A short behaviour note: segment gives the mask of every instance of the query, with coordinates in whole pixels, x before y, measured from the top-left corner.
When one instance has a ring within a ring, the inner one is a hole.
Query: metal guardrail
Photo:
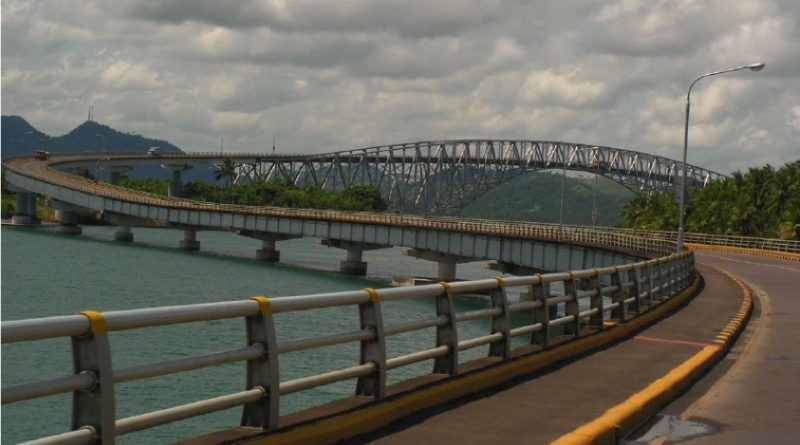
[[[2,404],[11,403],[62,393],[73,393],[72,431],[27,442],[31,444],[113,444],[116,437],[187,418],[239,406],[243,408],[242,425],[270,430],[277,429],[281,396],[344,380],[356,379],[355,394],[381,399],[385,397],[387,374],[395,368],[433,359],[433,372],[456,376],[459,368],[459,352],[489,344],[488,355],[507,360],[512,354],[511,338],[529,335],[530,343],[545,346],[557,335],[576,337],[604,328],[604,319],[622,320],[646,311],[690,286],[694,278],[694,257],[690,251],[661,258],[613,267],[529,276],[446,283],[400,288],[374,289],[279,298],[253,297],[249,300],[105,312],[85,311],[77,315],[3,322],[0,328],[3,344],[63,337],[72,338],[74,374],[2,389]],[[246,319],[247,344],[237,349],[112,370],[109,332],[232,318]],[[115,416],[115,391],[118,384],[235,362],[246,362],[246,388],[240,392],[120,419]],[[339,306],[356,306],[360,322],[360,330],[281,342],[273,318],[275,314]],[[279,365],[281,354],[359,341],[360,354],[350,367],[282,382]],[[428,319],[384,325],[381,302],[428,297],[435,312]],[[436,329],[436,344],[422,345],[418,351],[396,357],[387,357],[385,338],[424,329]],[[486,309],[456,313],[453,299],[462,294],[487,294],[492,306]],[[457,324],[481,318],[491,318],[491,332],[476,338],[460,338]],[[516,304],[509,301],[507,287],[526,287],[527,291]],[[512,329],[511,314],[525,314],[525,324]],[[551,293],[553,283],[563,283],[564,294]]]

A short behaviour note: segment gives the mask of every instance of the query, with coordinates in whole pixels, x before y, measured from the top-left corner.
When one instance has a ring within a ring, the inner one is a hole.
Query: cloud
[[[408,37],[430,37],[460,34],[485,23],[498,21],[503,15],[503,3],[496,0],[449,0],[427,1],[395,0],[374,1],[370,0],[342,0],[335,2],[324,2],[312,0],[270,0],[264,1],[244,0],[231,3],[212,0],[162,0],[149,2],[126,1],[120,9],[125,16],[159,22],[182,23],[190,20],[228,28],[243,28],[266,27],[280,31],[304,33],[325,32],[391,32]]]
[[[800,5],[790,0],[696,0],[666,1],[632,0],[549,2],[482,0],[338,0],[245,0],[234,2],[203,0],[64,0],[57,2],[3,0],[2,57],[3,113],[22,115],[49,134],[60,134],[77,126],[93,104],[97,120],[119,129],[166,139],[187,150],[213,150],[224,136],[226,147],[240,151],[270,151],[272,137],[279,134],[279,151],[305,153],[427,139],[489,137],[564,140],[619,147],[678,157],[682,143],[685,93],[692,80],[702,73],[758,61],[768,64],[762,72],[738,72],[702,80],[692,92],[691,157],[705,167],[721,171],[751,166],[767,159],[774,163],[796,159],[800,120]]]
[[[579,79],[576,73],[558,74],[548,71],[537,71],[529,74],[521,87],[521,95],[527,102],[541,106],[561,106],[571,108],[590,106],[596,104],[604,99],[608,91],[606,85],[598,81]]]
[[[130,90],[141,89],[151,89],[158,88],[160,84],[157,73],[152,69],[144,64],[125,61],[117,61],[104,69],[99,78],[103,84],[114,89],[126,89]]]

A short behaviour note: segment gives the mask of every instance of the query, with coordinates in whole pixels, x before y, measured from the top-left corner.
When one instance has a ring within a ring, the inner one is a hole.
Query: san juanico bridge
[[[138,228],[157,223],[183,232],[173,245],[181,250],[202,251],[198,231],[232,232],[261,242],[254,256],[263,262],[281,262],[280,246],[308,236],[342,254],[338,269],[345,275],[366,275],[369,267],[363,253],[403,246],[407,255],[436,264],[437,277],[422,285],[303,294],[297,283],[285,298],[254,294],[250,299],[147,307],[2,321],[2,344],[21,348],[51,339],[69,339],[72,371],[41,379],[30,373],[3,389],[3,402],[9,409],[59,394],[72,395],[70,412],[52,413],[71,420],[67,429],[27,443],[112,443],[133,440],[176,441],[179,437],[157,434],[159,426],[214,413],[239,410],[240,426],[228,423],[210,434],[195,434],[188,443],[390,443],[462,441],[466,430],[471,441],[613,443],[631,434],[658,434],[641,427],[653,416],[675,422],[668,427],[702,437],[722,429],[716,424],[694,425],[676,415],[658,414],[726,356],[753,312],[753,291],[791,285],[800,253],[798,242],[687,234],[685,241],[691,250],[675,251],[675,233],[433,216],[437,210],[462,203],[516,175],[543,169],[577,170],[604,175],[624,186],[645,192],[668,189],[678,181],[681,163],[656,156],[608,147],[548,141],[459,140],[418,142],[303,156],[290,155],[138,152],[56,154],[43,152],[4,159],[4,177],[18,198],[13,225],[37,226],[36,196],[47,196],[62,220],[53,230],[66,236],[83,233],[75,215],[90,209],[115,226],[114,241],[132,243]],[[183,172],[223,163],[226,157],[235,161],[235,183],[276,180],[331,189],[367,184],[378,188],[396,212],[377,213],[247,206],[180,199]],[[138,406],[135,414],[118,403],[126,398],[126,385],[205,371],[217,367],[240,382],[236,390],[223,394],[206,387],[214,396],[169,406]],[[151,356],[148,344],[119,345],[130,335],[150,329],[189,329],[162,337],[206,335],[220,322],[234,322],[223,329],[235,332],[235,340],[211,341],[207,349]],[[120,175],[149,165],[168,170],[171,178],[167,197],[119,187]],[[491,261],[505,274],[493,278],[457,280],[457,267],[477,261]],[[694,166],[686,166],[691,186],[702,188],[722,175]],[[720,272],[727,263],[759,287]],[[327,399],[314,395],[329,386],[348,388]],[[75,175],[88,169],[107,175],[107,182]],[[346,324],[325,325],[327,317],[350,319]],[[526,434],[532,418],[549,420]],[[798,383],[788,374],[780,392]],[[564,402],[593,399],[564,410]],[[131,364],[119,351],[144,359]],[[758,273],[765,266],[777,276]],[[312,404],[293,401],[304,395]]]

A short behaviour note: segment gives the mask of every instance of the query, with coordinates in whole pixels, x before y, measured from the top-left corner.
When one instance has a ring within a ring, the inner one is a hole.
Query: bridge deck
[[[742,299],[742,291],[738,285],[720,272],[704,267],[699,268],[706,281],[706,288],[682,310],[641,332],[636,338],[625,341],[564,366],[557,370],[531,379],[517,381],[500,388],[413,416],[370,434],[348,441],[354,443],[402,444],[479,443],[534,444],[550,442],[580,425],[597,417],[610,407],[621,402],[687,359],[712,340],[738,310]]]
[[[664,437],[669,441],[697,445],[710,444],[795,443],[800,429],[797,422],[800,411],[800,303],[796,284],[800,283],[800,262],[790,262],[752,256],[710,252],[697,252],[698,261],[735,273],[744,279],[753,287],[756,305],[754,315],[740,341],[724,361],[726,366],[717,366],[689,392],[666,408],[660,425],[656,425],[644,438]],[[686,434],[699,431],[705,434]],[[664,430],[668,425],[672,431]]]

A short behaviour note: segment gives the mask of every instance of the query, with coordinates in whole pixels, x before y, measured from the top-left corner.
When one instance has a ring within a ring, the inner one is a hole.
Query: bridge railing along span
[[[604,319],[624,320],[651,309],[688,287],[694,278],[694,257],[690,251],[651,260],[607,268],[517,277],[446,283],[402,288],[374,289],[279,298],[253,297],[249,300],[105,312],[85,311],[78,315],[2,322],[2,344],[71,336],[75,374],[2,389],[2,404],[71,392],[73,397],[72,431],[35,440],[29,443],[65,444],[114,443],[115,437],[191,417],[236,407],[243,407],[242,425],[270,430],[277,429],[282,396],[340,381],[356,379],[355,394],[381,399],[385,396],[387,374],[397,368],[433,359],[433,373],[457,375],[460,351],[489,345],[488,355],[507,360],[512,354],[511,338],[528,337],[526,343],[545,346],[557,336],[576,337],[604,329]],[[246,319],[247,344],[237,349],[145,364],[112,370],[109,332],[232,318]],[[118,384],[235,362],[245,362],[245,389],[239,392],[120,419],[115,416],[115,394]],[[358,315],[360,330],[282,341],[273,318],[282,313],[343,306],[353,307]],[[352,366],[291,380],[282,380],[281,355],[293,352],[354,342],[361,344],[359,357],[353,357]],[[382,302],[425,297],[434,301],[429,318],[388,325],[383,322]],[[435,344],[421,345],[416,352],[388,358],[385,338],[427,329],[435,329]],[[491,307],[461,313],[455,310],[454,299],[465,294],[488,295]],[[477,338],[461,338],[457,324],[483,318],[491,319],[491,331]],[[509,300],[507,288],[523,288],[528,291],[516,303]],[[514,328],[511,323],[511,314],[524,314],[525,324]],[[552,292],[552,284],[563,284],[564,293]]]
[[[468,233],[480,235],[549,240],[572,243],[581,243],[609,248],[648,253],[654,255],[666,255],[674,250],[674,243],[649,236],[636,236],[611,230],[594,230],[588,227],[560,230],[556,224],[481,220],[446,217],[429,217],[404,214],[357,212],[235,205],[202,202],[151,194],[84,178],[48,168],[41,162],[32,160],[21,168],[9,168],[9,173],[20,175],[55,186],[99,196],[128,202],[176,209],[197,210],[248,215],[258,215],[319,221],[345,222]]]

